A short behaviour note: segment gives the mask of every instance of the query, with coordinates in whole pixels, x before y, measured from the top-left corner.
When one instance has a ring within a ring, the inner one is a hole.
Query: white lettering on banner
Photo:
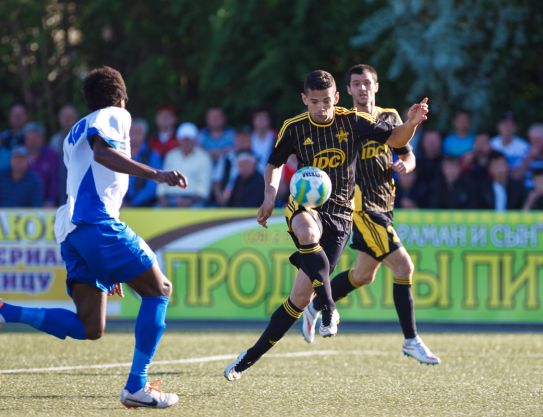
[[[504,224],[493,225],[490,234],[490,239],[493,245],[497,247],[536,247],[538,244],[538,233],[543,232],[543,225],[539,224],[530,226],[521,224],[516,226]]]
[[[407,245],[419,246],[450,247],[486,247],[490,244],[495,247],[507,248],[514,247],[543,247],[543,224],[535,224],[531,225],[523,224],[514,225],[510,224],[480,225],[448,224],[411,224],[399,223],[396,228],[399,238]]]
[[[5,293],[29,293],[34,294],[46,292],[52,284],[53,278],[53,274],[50,272],[28,272],[19,271],[15,272],[0,272],[0,292]]]
[[[449,247],[460,246],[465,246],[467,243],[467,226],[462,224],[442,225],[428,224],[416,225],[399,224],[397,228],[398,235],[403,242],[409,245],[423,246],[428,245],[436,247],[445,246]]]
[[[30,247],[26,246],[8,247],[0,246],[0,267],[5,266],[16,266],[22,264],[26,266],[63,266],[63,262],[58,247]]]

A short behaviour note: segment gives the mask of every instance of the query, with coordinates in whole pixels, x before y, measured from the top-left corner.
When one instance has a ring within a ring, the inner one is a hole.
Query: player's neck
[[[374,103],[368,103],[365,105],[355,104],[355,106],[358,112],[364,112],[369,114],[373,114],[375,107]]]

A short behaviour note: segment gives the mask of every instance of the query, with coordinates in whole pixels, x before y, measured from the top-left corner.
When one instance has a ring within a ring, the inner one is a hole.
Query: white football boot
[[[405,356],[414,358],[422,364],[435,365],[440,364],[440,358],[431,352],[431,350],[427,347],[419,336],[414,337],[416,338],[409,339],[405,339],[402,347],[402,351]]]
[[[159,382],[154,382],[151,384],[147,383],[143,388],[133,394],[125,389],[121,392],[120,401],[125,407],[130,408],[146,407],[149,408],[166,408],[176,404],[179,400],[178,394],[172,393],[165,393],[159,390]]]
[[[320,316],[320,311],[315,310],[311,302],[303,311],[302,318],[302,332],[304,339],[307,343],[313,343],[315,338],[316,328],[317,321]]]
[[[323,337],[330,337],[336,335],[338,331],[338,325],[340,321],[340,316],[338,311],[337,310],[333,310],[331,320],[329,325],[328,326],[324,326],[321,320],[321,324],[319,328],[319,334]]]
[[[247,352],[248,351],[243,351],[238,357],[225,368],[224,372],[224,376],[228,381],[233,382],[237,381],[237,380],[241,379],[242,376],[244,371],[239,372],[235,370],[235,368],[241,361],[244,357]]]

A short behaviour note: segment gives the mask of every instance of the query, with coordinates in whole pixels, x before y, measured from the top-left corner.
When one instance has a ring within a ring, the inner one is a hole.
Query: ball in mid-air
[[[290,192],[294,200],[299,204],[305,207],[310,208],[318,207],[322,205],[329,199],[332,190],[331,181],[328,175],[321,169],[309,166],[297,170],[290,182]]]

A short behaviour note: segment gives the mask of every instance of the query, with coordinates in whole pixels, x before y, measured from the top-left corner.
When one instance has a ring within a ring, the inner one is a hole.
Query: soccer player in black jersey
[[[428,109],[427,98],[410,108],[407,122],[393,129],[390,124],[377,120],[371,115],[335,106],[340,98],[333,77],[325,71],[319,70],[312,72],[306,77],[302,99],[308,111],[284,122],[265,170],[265,196],[257,216],[258,223],[265,227],[267,220],[272,214],[283,165],[291,154],[296,154],[300,167],[316,166],[324,170],[332,180],[332,194],[327,203],[316,209],[308,209],[290,200],[286,210],[288,229],[298,249],[289,259],[299,270],[289,298],[272,314],[268,325],[254,346],[240,354],[237,359],[226,367],[224,374],[229,381],[235,381],[241,378],[243,372],[251,366],[274,345],[278,342],[301,315],[303,310],[310,302],[314,292],[322,304],[323,318],[319,333],[323,336],[336,335],[339,318],[331,294],[329,278],[350,235],[352,222],[352,199],[354,194],[355,162],[363,144],[370,140],[396,147],[405,146],[413,135],[417,126],[427,118]]]
[[[413,171],[417,162],[409,145],[397,148],[382,144],[376,141],[368,141],[362,147],[356,166],[356,190],[352,247],[358,251],[355,267],[340,273],[331,282],[333,300],[338,300],[360,286],[371,284],[382,262],[393,271],[393,298],[405,340],[402,349],[405,355],[413,357],[422,363],[439,364],[440,359],[429,350],[417,334],[414,313],[414,306],[411,290],[413,267],[412,260],[400,241],[392,225],[395,190],[392,174],[395,170],[399,175]],[[370,114],[378,120],[386,121],[394,126],[400,125],[402,121],[396,110],[375,106],[375,96],[379,87],[376,69],[368,65],[358,64],[348,70],[346,80],[348,93],[352,96],[355,109]],[[304,310],[302,332],[306,341],[312,344],[315,334],[315,328],[319,313],[323,308],[320,299],[316,299]],[[398,160],[393,163],[393,151],[398,154]]]

